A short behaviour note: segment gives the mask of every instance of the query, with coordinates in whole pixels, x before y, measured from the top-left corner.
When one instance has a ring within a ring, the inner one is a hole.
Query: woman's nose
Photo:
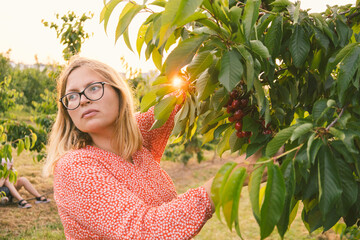
[[[87,97],[86,99],[86,96],[83,94],[81,94],[80,97],[80,105],[83,105],[91,102],[90,101]]]

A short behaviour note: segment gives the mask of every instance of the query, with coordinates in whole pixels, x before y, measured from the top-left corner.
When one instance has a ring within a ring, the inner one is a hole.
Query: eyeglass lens
[[[88,99],[94,101],[98,100],[103,97],[104,91],[104,83],[95,83],[91,84],[85,88],[82,92],[74,92],[66,94],[62,99],[62,102],[67,109],[72,110],[76,108],[80,105],[81,96],[82,94]]]

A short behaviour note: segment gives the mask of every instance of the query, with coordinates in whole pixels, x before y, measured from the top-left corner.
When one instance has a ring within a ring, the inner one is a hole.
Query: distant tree
[[[55,93],[56,87],[56,83],[55,79],[59,71],[60,71],[59,66],[53,65],[43,65],[37,64],[33,66],[24,66],[19,64],[12,68],[10,74],[12,78],[11,87],[17,90],[18,92],[23,93],[23,96],[19,97],[16,104],[27,106],[33,108],[35,107],[33,103],[36,102],[41,103],[42,101],[41,94],[43,94],[45,89],[51,92]]]
[[[20,95],[18,92],[10,87],[11,77],[9,74],[11,71],[11,67],[10,62],[8,57],[0,54],[0,118],[0,160],[5,159],[9,161],[12,159],[12,152],[14,147],[19,155],[24,149],[29,150],[35,147],[37,136],[35,132],[30,129],[27,133],[20,136],[15,134],[11,129],[12,123],[9,121],[3,118],[6,112],[12,109],[15,105],[16,98]],[[2,166],[0,163],[0,178],[4,178],[9,177],[9,181],[16,181],[17,175],[16,171],[8,170],[6,165]],[[12,133],[12,137],[8,136]]]
[[[65,45],[63,52],[63,56],[65,60],[69,60],[72,56],[80,52],[83,42],[90,37],[90,34],[85,32],[84,28],[84,24],[86,20],[93,18],[93,13],[89,12],[90,13],[84,13],[81,17],[76,15],[74,12],[69,12],[61,17],[56,13],[56,19],[61,20],[63,24],[59,24],[54,22],[49,23],[43,19],[42,22],[45,27],[53,28],[56,32],[61,44]]]

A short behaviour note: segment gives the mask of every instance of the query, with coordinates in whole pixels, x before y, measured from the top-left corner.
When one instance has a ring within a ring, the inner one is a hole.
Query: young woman
[[[174,123],[174,116],[179,105],[174,111],[168,121],[159,129],[149,130],[154,122],[153,108],[143,114],[134,114],[132,95],[126,83],[115,70],[100,62],[76,56],[72,58],[58,80],[59,109],[49,141],[47,162],[45,168],[46,173],[54,172],[54,195],[67,239],[190,239],[198,233],[215,210],[210,197],[211,180],[202,186],[178,195],[170,178],[160,167],[159,163]],[[259,157],[257,153],[248,161],[254,161]]]
[[[30,208],[33,206],[27,202],[20,194],[18,191],[23,187],[31,194],[35,196],[36,200],[35,203],[37,204],[42,203],[46,203],[50,202],[50,200],[45,198],[45,197],[40,195],[38,191],[37,191],[26,177],[19,177],[14,185],[10,180],[9,182],[9,178],[0,178],[0,187],[6,187],[9,191],[12,197],[15,197],[18,201],[18,207],[21,208]],[[7,161],[3,158],[1,164],[4,166],[6,163],[9,171],[13,169],[13,161]],[[1,203],[3,204],[8,202],[9,200],[10,199],[6,196],[5,196],[1,198]]]

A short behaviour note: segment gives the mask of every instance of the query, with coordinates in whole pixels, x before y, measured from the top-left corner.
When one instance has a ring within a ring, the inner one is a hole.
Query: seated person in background
[[[45,198],[45,197],[40,195],[39,193],[33,186],[26,177],[19,177],[14,185],[10,180],[9,182],[9,178],[1,178],[0,181],[0,187],[7,187],[9,190],[11,195],[17,199],[18,199],[18,207],[21,208],[31,208],[32,206],[20,195],[18,191],[23,187],[31,194],[35,196],[36,200],[35,202],[36,204],[41,203],[46,203],[50,202],[50,200]],[[4,166],[6,163],[9,171],[13,169],[13,161],[8,161],[4,159],[3,158],[1,164]],[[6,196],[1,198],[1,203],[5,203],[9,200]]]

